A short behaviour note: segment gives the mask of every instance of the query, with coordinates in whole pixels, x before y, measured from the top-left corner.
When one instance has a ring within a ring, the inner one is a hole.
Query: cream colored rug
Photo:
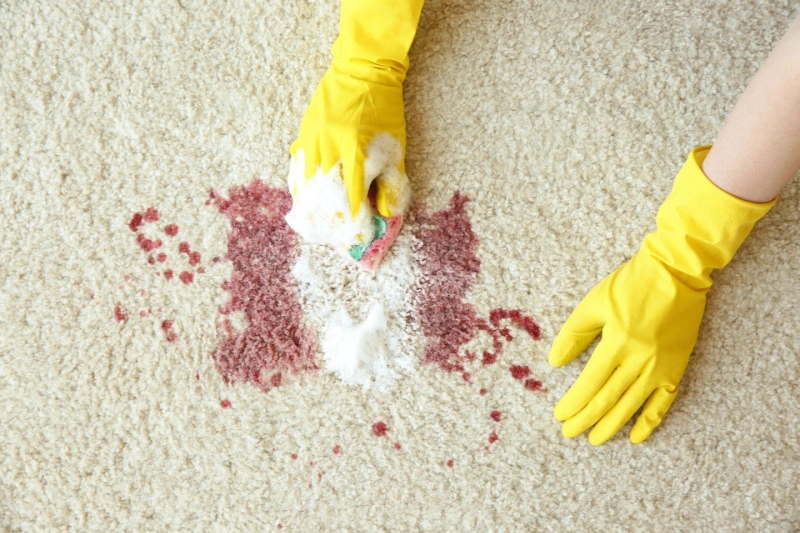
[[[593,285],[637,250],[689,149],[712,141],[741,91],[798,10],[791,2],[766,2],[429,0],[424,9],[407,79],[408,169],[418,207],[377,277],[369,277],[326,251],[296,243],[281,223],[289,149],[338,29],[337,2],[160,0],[56,2],[0,1],[0,530],[10,531],[800,531],[800,356],[800,194],[794,181],[725,271],[717,274],[699,341],[675,403],[659,429],[643,445],[630,445],[626,429],[602,447],[563,438],[551,411],[589,356],[557,371],[546,364],[548,346],[568,314]],[[377,300],[386,308],[381,381],[350,386],[328,369],[320,347],[330,313],[345,311],[357,324]]]

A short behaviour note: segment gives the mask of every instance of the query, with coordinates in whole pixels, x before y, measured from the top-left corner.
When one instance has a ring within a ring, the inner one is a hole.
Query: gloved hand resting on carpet
[[[410,193],[404,165],[406,138],[403,92],[403,84],[409,65],[408,52],[416,32],[423,0],[343,0],[341,6],[340,33],[332,48],[333,59],[330,67],[318,85],[301,123],[299,136],[290,148],[292,159],[289,183],[294,202],[293,211],[287,218],[291,226],[307,240],[329,244],[346,251],[355,246],[369,244],[375,236],[375,226],[368,194],[372,181],[376,184],[375,208],[386,219],[402,214],[408,205]]]
[[[726,266],[754,225],[775,204],[777,194],[800,169],[800,21],[799,17],[745,90],[713,148],[699,147],[690,154],[657,216],[657,230],[646,237],[639,251],[626,263],[599,283],[581,302],[556,336],[548,360],[557,367],[574,360],[602,331],[602,339],[578,379],[556,405],[554,413],[566,437],[574,437],[593,426],[588,439],[597,446],[610,438],[644,405],[630,433],[630,440],[638,444],[647,438],[659,424],[672,403],[697,338],[713,270]]]

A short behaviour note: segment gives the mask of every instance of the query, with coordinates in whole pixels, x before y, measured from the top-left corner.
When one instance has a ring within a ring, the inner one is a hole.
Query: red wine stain
[[[167,341],[169,342],[173,342],[177,339],[177,335],[171,329],[174,323],[172,320],[163,320],[161,324],[161,329],[165,332]],[[199,379],[199,376],[196,377]]]
[[[447,466],[451,468],[455,467],[454,466],[454,460],[451,459],[447,461]]]
[[[340,454],[341,450],[340,444],[339,446],[338,444],[334,446],[333,450],[332,450],[334,454]]]
[[[312,468],[316,466],[316,463],[313,461],[312,460],[309,464]]]
[[[149,313],[145,310],[141,310],[139,314],[141,318],[142,317],[146,317],[148,314]]]
[[[388,427],[386,423],[382,421],[379,421],[372,425],[372,431],[376,436],[381,437],[385,436],[388,431]]]
[[[121,307],[121,303],[118,302],[114,310],[114,317],[117,321],[122,322],[126,320],[127,316]]]
[[[473,286],[480,269],[480,260],[476,254],[478,239],[472,230],[466,206],[469,197],[457,191],[451,199],[448,208],[429,215],[419,208],[415,208],[415,218],[418,223],[414,232],[420,243],[419,260],[421,275],[415,290],[416,316],[425,337],[424,362],[436,364],[445,371],[465,373],[464,363],[477,359],[478,354],[470,350],[459,353],[462,346],[474,338],[479,330],[488,333],[492,340],[492,348],[481,353],[481,360],[484,365],[494,364],[503,351],[503,342],[513,339],[508,329],[501,327],[501,321],[507,319],[537,340],[541,337],[538,328],[531,317],[526,316],[517,310],[492,309],[488,320],[479,316],[473,306],[464,299]]]
[[[400,451],[402,448],[401,444],[399,442],[395,442],[394,445],[394,449],[398,451]]]
[[[157,210],[152,207],[148,207],[143,216],[144,220],[149,223],[155,222],[159,220],[159,214]]]
[[[201,274],[205,273],[205,269],[204,267],[200,267],[197,269],[197,273],[200,274]]]
[[[170,269],[168,269],[164,271],[164,276],[166,280],[171,280],[174,274],[172,270]]]
[[[292,460],[296,460],[298,457],[298,455],[294,453],[292,454],[291,455]]]
[[[524,385],[527,390],[534,391],[538,391],[547,392],[547,389],[544,388],[542,382],[532,378],[525,381]]]
[[[184,284],[189,284],[193,282],[193,274],[187,271],[184,271],[180,273],[179,278]]]
[[[481,388],[479,392],[481,395],[485,395],[488,392],[486,388]]]
[[[152,265],[155,264],[156,261],[154,257],[153,256],[149,256],[148,259],[148,263]]]
[[[489,443],[491,444],[499,440],[499,438],[495,431],[492,431],[488,439]]]
[[[498,410],[492,410],[490,414],[490,416],[494,421],[499,422],[501,419],[502,413]]]
[[[221,259],[220,257],[216,256],[212,258],[212,262],[216,263],[220,261]]]
[[[155,249],[161,247],[163,243],[161,240],[153,240],[146,238],[143,234],[139,233],[137,236],[137,241],[142,249],[146,252],[150,252]]]
[[[279,523],[277,526],[277,530],[278,528],[279,530],[283,528],[282,524]]]
[[[167,224],[164,229],[165,233],[169,236],[176,236],[179,230],[179,227],[175,224]]]
[[[472,377],[471,373],[467,372],[464,372],[462,375],[463,380],[468,382],[470,381]]]
[[[157,256],[157,258],[156,258],[159,263],[164,263],[167,259],[167,254],[163,252],[160,252]]]
[[[195,375],[196,379],[196,380],[200,380],[200,378],[199,373]]]
[[[220,403],[221,407],[225,409],[231,408],[231,401],[228,399],[223,399]]]
[[[201,255],[198,251],[194,251],[189,253],[189,262],[190,266],[195,266],[200,263],[201,259]]]
[[[187,254],[191,253],[190,252],[190,244],[186,241],[184,241],[179,244],[179,252]]]
[[[301,327],[302,309],[294,289],[291,270],[297,258],[296,236],[283,219],[291,207],[292,201],[288,191],[256,180],[247,186],[233,187],[229,192],[229,198],[224,198],[215,191],[210,191],[210,199],[230,221],[226,256],[234,266],[231,278],[222,285],[231,297],[219,310],[223,316],[237,311],[244,314],[247,325],[242,331],[235,331],[227,318],[223,323],[223,337],[214,354],[216,366],[226,383],[251,382],[266,392],[281,383],[290,375],[319,370],[315,360],[315,345],[312,329]],[[281,374],[282,378],[272,378],[277,374]]]
[[[531,370],[528,366],[520,365],[512,365],[509,369],[512,376],[516,380],[521,380],[527,378],[531,374]]]
[[[137,232],[139,228],[143,223],[143,215],[137,211],[133,216],[128,225],[132,232]]]

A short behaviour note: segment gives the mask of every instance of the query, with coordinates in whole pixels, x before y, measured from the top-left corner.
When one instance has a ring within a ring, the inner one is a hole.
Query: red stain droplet
[[[388,427],[386,423],[382,421],[379,421],[372,425],[372,431],[376,436],[381,437],[385,436],[388,431]]]
[[[490,414],[490,416],[494,421],[499,422],[501,419],[502,413],[498,410],[492,410]]]
[[[333,451],[333,453],[338,455],[341,451],[341,448],[339,444],[335,445],[332,451]]]
[[[193,274],[187,271],[184,271],[180,273],[179,278],[184,284],[189,284],[193,282],[193,278],[194,278]]]
[[[146,222],[150,223],[155,222],[159,220],[159,213],[154,207],[150,207],[146,209],[143,217]]]
[[[164,229],[165,233],[169,236],[175,236],[178,234],[179,228],[176,224],[167,224]]]
[[[197,269],[197,273],[200,274],[201,274],[205,273],[205,269],[204,267],[200,267]]]
[[[157,256],[157,261],[160,263],[164,263],[167,259],[167,254],[163,252],[160,252]]]
[[[517,380],[521,380],[527,378],[531,374],[531,370],[528,366],[520,365],[512,365],[509,369],[511,374],[513,378]]]
[[[447,466],[451,468],[455,467],[454,466],[454,460],[451,459],[447,461]]]
[[[223,399],[220,403],[221,407],[225,409],[231,408],[231,401],[228,399]]]
[[[164,271],[164,276],[166,280],[170,280],[172,279],[174,274],[172,270],[170,269],[168,269]]]
[[[137,232],[139,228],[143,223],[143,215],[137,211],[133,216],[128,226],[133,232]]]
[[[395,442],[394,445],[394,449],[400,451],[402,448],[401,444],[399,442]]]
[[[195,266],[200,263],[201,259],[201,255],[198,251],[194,251],[189,253],[189,262],[190,266]]]
[[[470,381],[472,377],[471,373],[467,372],[464,372],[462,375],[463,380],[468,382]]]
[[[499,438],[495,431],[492,431],[488,439],[488,440],[490,444],[495,442],[500,439]]]
[[[481,388],[479,392],[481,395],[485,395],[488,392],[486,388]]]
[[[187,254],[191,253],[190,252],[190,246],[188,242],[184,241],[179,244],[179,252]]]
[[[543,387],[543,383],[535,379],[531,378],[526,380],[524,384],[525,388],[531,391],[538,391],[547,392]]]
[[[114,310],[114,317],[117,321],[122,322],[126,320],[127,316],[122,309],[120,303],[117,303],[117,304]]]

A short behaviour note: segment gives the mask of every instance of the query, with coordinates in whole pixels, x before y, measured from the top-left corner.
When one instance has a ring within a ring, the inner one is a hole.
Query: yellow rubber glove
[[[407,191],[399,190],[405,186],[404,165],[406,138],[403,93],[402,85],[409,66],[408,52],[414,38],[423,4],[423,0],[342,0],[340,19],[340,33],[332,49],[333,61],[317,88],[301,124],[299,137],[290,147],[292,158],[303,150],[306,180],[312,177],[320,166],[325,175],[340,161],[352,216],[356,215],[367,196],[371,183],[378,175],[376,205],[381,215],[389,219],[407,204]],[[383,133],[390,134],[397,144],[390,156],[380,157],[365,171],[368,148],[375,136]]]
[[[702,172],[702,163],[710,147],[701,147],[694,150],[677,176],[671,193],[658,211],[656,231],[648,235],[633,258],[599,283],[583,300],[568,319],[554,341],[549,357],[551,365],[561,366],[575,359],[602,331],[602,338],[579,377],[555,407],[554,416],[563,422],[562,432],[568,438],[574,437],[594,426],[588,438],[593,445],[599,445],[610,438],[645,404],[630,433],[631,442],[639,443],[646,439],[659,424],[672,403],[697,338],[713,270],[724,267],[731,259],[754,225],[775,203],[757,204],[738,199],[715,186]]]

